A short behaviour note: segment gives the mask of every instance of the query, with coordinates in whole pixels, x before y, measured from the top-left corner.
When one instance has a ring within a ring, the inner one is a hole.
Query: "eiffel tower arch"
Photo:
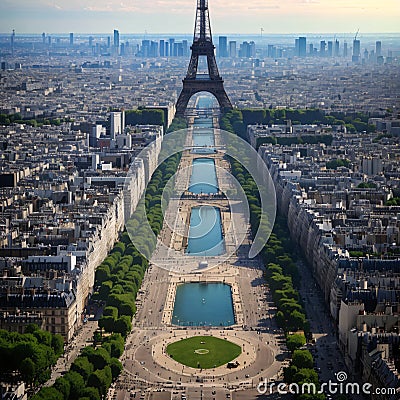
[[[183,80],[183,87],[176,105],[176,116],[183,117],[185,113],[190,98],[195,94],[203,91],[208,92],[214,95],[218,101],[221,110],[232,109],[232,105],[225,91],[222,78],[219,74],[214,52],[215,48],[213,44],[210,23],[208,5],[208,0],[197,0],[197,5],[195,26],[193,43],[191,47],[191,57],[186,76]],[[205,56],[207,60],[208,74],[202,74],[201,76],[197,74],[198,65],[200,56]]]

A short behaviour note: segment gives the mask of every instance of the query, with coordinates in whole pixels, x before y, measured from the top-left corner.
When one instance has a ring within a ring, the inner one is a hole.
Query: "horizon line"
[[[354,32],[351,31],[347,32],[301,32],[301,31],[286,33],[280,32],[282,33],[270,33],[263,31],[262,35],[258,32],[259,33],[247,33],[219,32],[213,33],[213,37],[215,35],[247,36],[264,36],[277,35],[281,36],[294,35],[341,35],[345,34],[354,36]],[[44,33],[49,34],[68,35],[72,33],[79,35],[87,35],[91,34],[96,35],[108,35],[113,33],[112,31],[108,32],[78,32],[74,31],[54,32],[17,32],[16,30],[15,34],[28,35],[41,35]],[[129,32],[121,33],[121,30],[119,35],[144,35],[148,36],[161,35],[178,35],[193,36],[193,33],[173,32],[156,32],[152,33],[146,32]],[[379,31],[375,32],[370,31],[366,32],[361,32],[357,34],[360,36],[367,34],[369,35],[374,34],[383,34],[387,35],[389,34],[400,35],[400,31],[394,32]],[[12,34],[12,30],[11,32],[0,32],[0,36],[6,36]],[[115,28],[116,31],[120,29]]]

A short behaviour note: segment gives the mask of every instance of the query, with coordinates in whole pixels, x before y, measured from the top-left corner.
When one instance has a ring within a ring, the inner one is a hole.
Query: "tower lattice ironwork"
[[[197,0],[197,5],[195,26],[193,43],[191,47],[191,57],[186,76],[183,80],[183,88],[178,99],[176,106],[176,116],[184,117],[185,112],[190,98],[195,94],[202,91],[208,92],[214,95],[218,101],[221,110],[231,109],[232,105],[225,91],[222,78],[219,74],[214,52],[215,48],[213,44],[209,15],[208,0]],[[205,56],[207,60],[208,74],[198,75],[198,65],[200,56]]]

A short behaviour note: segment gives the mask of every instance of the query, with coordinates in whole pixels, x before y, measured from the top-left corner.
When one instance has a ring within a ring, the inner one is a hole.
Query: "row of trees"
[[[266,273],[266,278],[272,293],[275,304],[278,310],[276,316],[278,324],[287,332],[295,332],[301,330],[308,332],[309,328],[305,313],[297,288],[300,280],[300,276],[296,265],[293,260],[292,252],[294,247],[291,242],[289,233],[286,225],[286,221],[284,217],[278,215],[275,224],[273,232],[270,237],[267,245],[262,254],[263,260],[267,264]]]
[[[277,316],[278,324],[286,331],[308,330],[308,325],[303,307],[300,302],[300,296],[293,283],[294,282],[298,283],[300,278],[297,267],[292,258],[293,245],[291,242],[285,219],[281,216],[277,216],[274,227],[268,242],[264,247],[261,253],[264,262],[267,266],[266,271],[266,277],[270,288],[273,294],[274,301],[278,309]],[[250,217],[250,223],[253,235],[255,236],[258,229],[266,229],[269,222],[264,219],[265,226],[260,226],[262,213],[258,187],[249,173],[237,160],[230,159],[232,173],[238,181],[246,194],[249,205]]]
[[[24,119],[20,113],[16,113],[14,114],[0,114],[0,125],[9,125],[14,123],[25,124],[36,127],[36,126],[51,125],[59,126],[64,122],[70,122],[73,120],[69,118],[48,118],[40,117],[32,119]]]
[[[170,157],[159,166],[153,175],[151,180],[147,186],[145,196],[140,201],[137,207],[138,210],[145,208],[145,212],[136,212],[126,225],[127,232],[134,234],[135,240],[141,251],[149,259],[156,246],[156,237],[162,228],[163,222],[162,201],[164,206],[168,203],[170,197],[173,191],[173,185],[165,186],[176,171],[180,161],[181,154],[177,153]],[[149,224],[151,230],[148,229]]]
[[[46,331],[41,330],[36,324],[26,325],[24,334],[0,330],[0,375],[4,377],[4,381],[17,380],[23,380],[29,386],[34,386],[43,383],[49,379],[51,372],[51,368],[56,362],[58,358],[63,352],[64,341],[61,335],[53,335]]]
[[[119,375],[123,368],[121,363],[118,358],[121,356],[124,350],[124,338],[119,334],[112,334],[104,339],[102,345],[96,348],[92,346],[88,346],[83,349],[81,353],[74,361],[69,371],[63,376],[58,378],[51,387],[44,387],[30,400],[99,400],[104,399],[111,384]]]
[[[166,121],[164,111],[160,109],[152,109],[141,108],[134,110],[125,110],[125,121],[126,125],[142,125],[140,124],[161,125],[166,126]]]
[[[105,332],[112,332],[119,333],[124,337],[131,331],[131,320],[136,311],[135,299],[148,265],[147,260],[142,256],[138,252],[130,242],[128,234],[124,233],[122,236],[121,241],[116,244],[111,252],[96,270],[95,281],[96,292],[92,296],[92,300],[100,300],[107,304],[99,321],[99,327],[105,330]]]
[[[187,123],[185,118],[177,117],[175,117],[172,122],[168,129],[167,128],[167,133],[169,133],[187,128]]]
[[[322,143],[326,145],[331,145],[334,137],[330,134],[320,134],[316,135],[310,135],[288,136],[277,136],[279,137],[274,136],[264,137],[257,138],[256,145],[256,150],[263,144],[273,144],[273,145],[277,144],[287,146],[294,144],[313,144]]]
[[[324,394],[319,394],[320,385],[317,373],[314,368],[314,362],[312,354],[308,350],[295,348],[292,353],[292,359],[289,367],[284,370],[284,378],[286,383],[289,384],[295,383],[300,389],[304,383],[311,393],[299,394],[296,396],[300,400],[323,400],[326,398]],[[315,388],[315,393],[313,393],[313,389],[308,385],[313,384]]]

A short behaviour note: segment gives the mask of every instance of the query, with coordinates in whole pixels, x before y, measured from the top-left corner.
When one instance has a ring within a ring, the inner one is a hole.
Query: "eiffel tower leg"
[[[221,109],[221,111],[225,111],[228,109],[232,109],[232,105],[226,92],[223,87],[222,87],[213,92],[214,95],[217,99]]]
[[[177,102],[176,105],[176,112],[175,116],[183,118],[189,101],[192,95],[191,91],[184,88],[181,92]]]

